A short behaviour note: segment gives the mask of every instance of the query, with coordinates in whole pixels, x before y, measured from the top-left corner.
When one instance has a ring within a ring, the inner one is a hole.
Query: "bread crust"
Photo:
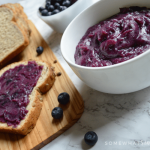
[[[27,116],[26,114],[25,119],[21,120],[20,124],[15,128],[11,127],[13,126],[8,126],[7,123],[4,123],[0,122],[0,132],[6,132],[10,133],[19,134],[25,135],[31,131],[35,126],[41,111],[43,103],[43,99],[41,94],[46,92],[51,88],[54,83],[55,79],[55,77],[54,73],[49,64],[43,61],[35,61],[38,65],[42,65],[44,70],[43,69],[40,77],[35,87],[34,87],[32,92],[29,97],[30,102],[29,103],[26,108],[28,111]],[[0,71],[0,76],[6,71],[9,69],[14,68],[14,67],[23,64],[25,65],[29,62],[27,61],[20,61],[22,62],[17,62],[9,65],[4,68]],[[45,70],[46,72],[46,76],[43,77],[44,74],[45,76]],[[45,84],[49,84],[50,86],[46,87],[48,86]]]

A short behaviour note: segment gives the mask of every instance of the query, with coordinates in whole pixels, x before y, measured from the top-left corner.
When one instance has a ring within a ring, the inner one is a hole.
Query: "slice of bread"
[[[24,12],[23,8],[20,4],[16,3],[15,4],[9,3],[1,5],[1,7],[7,7],[13,10],[14,13],[15,11],[16,19],[21,21],[22,23],[22,25],[24,29],[28,36],[28,38],[31,33],[31,30],[28,24],[28,18],[26,14]]]
[[[0,67],[4,65],[5,63],[9,61],[23,50],[22,46],[23,47],[26,47],[29,43],[25,32],[19,24],[16,20],[15,13],[14,11],[7,7],[0,7],[0,42]]]
[[[41,75],[38,80],[36,85],[29,96],[29,102],[26,108],[28,111],[27,115],[25,117],[20,123],[17,127],[13,128],[12,126],[8,126],[7,123],[4,123],[0,122],[0,132],[7,132],[12,133],[25,135],[31,131],[34,127],[40,114],[42,107],[42,103],[43,101],[41,93],[45,93],[46,92],[51,88],[54,83],[55,79],[55,75],[49,64],[43,61],[35,61],[39,66],[43,66],[43,68],[41,74]],[[28,61],[20,61],[22,62],[13,63],[7,66],[0,71],[0,76],[7,71],[7,70],[12,69],[17,66],[22,65],[20,64],[27,65],[28,63]]]
[[[29,37],[30,33],[28,28],[28,24],[25,19],[26,19],[23,15],[22,10],[24,9],[21,9],[21,4],[20,7],[20,11],[19,8],[16,7],[15,4],[11,4],[10,3],[2,5],[0,7],[4,7],[8,8],[12,10],[17,24],[18,24],[19,28],[20,26],[23,31],[25,36],[25,45],[28,45],[30,40],[29,38],[30,36]]]

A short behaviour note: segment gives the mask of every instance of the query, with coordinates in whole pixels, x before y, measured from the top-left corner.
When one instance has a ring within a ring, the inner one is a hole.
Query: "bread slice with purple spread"
[[[25,135],[31,131],[34,127],[40,114],[42,107],[43,100],[41,94],[45,93],[51,88],[54,83],[55,79],[55,75],[54,72],[49,64],[43,61],[20,61],[22,62],[13,63],[0,70],[0,132],[6,132]]]

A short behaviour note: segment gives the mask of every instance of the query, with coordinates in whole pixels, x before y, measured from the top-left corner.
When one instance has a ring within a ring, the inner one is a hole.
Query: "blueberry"
[[[63,6],[63,10],[67,9],[67,7],[65,6]]]
[[[49,1],[45,3],[48,5],[51,5],[51,2]]]
[[[92,131],[90,131],[86,133],[84,137],[85,143],[91,146],[92,146],[97,142],[98,138],[97,134],[94,132]]]
[[[52,14],[52,12],[48,12],[47,16],[51,16]]]
[[[63,0],[55,0],[55,2],[61,3]]]
[[[44,10],[46,8],[43,7],[39,7],[39,10],[40,12]]]
[[[56,9],[58,8],[59,10],[60,4],[59,3],[55,3],[54,5]]]
[[[64,105],[68,103],[70,101],[70,97],[68,93],[64,92],[62,94],[61,92],[58,96],[58,101],[59,103]]]
[[[56,14],[60,12],[58,9],[55,9],[52,13],[52,14]]]
[[[56,0],[51,0],[51,4],[54,5],[56,2]]]
[[[58,10],[61,11],[63,10],[63,6],[61,6],[57,7]]]
[[[76,2],[78,0],[72,0],[71,2],[72,4]]]
[[[69,0],[67,0],[63,2],[62,5],[68,7],[72,4],[71,3]]]
[[[51,114],[54,119],[60,119],[63,115],[63,110],[59,107],[55,107],[52,111],[52,113]]]
[[[46,9],[48,9],[48,8],[51,4],[52,3],[48,1],[45,6]]]
[[[53,5],[49,5],[47,9],[47,10],[52,12],[55,8],[54,7]]]
[[[36,52],[39,54],[41,54],[43,51],[44,50],[43,47],[39,46],[38,48],[37,46]],[[48,15],[48,12],[47,13]]]
[[[42,16],[47,16],[48,11],[45,9],[42,11],[41,12]]]

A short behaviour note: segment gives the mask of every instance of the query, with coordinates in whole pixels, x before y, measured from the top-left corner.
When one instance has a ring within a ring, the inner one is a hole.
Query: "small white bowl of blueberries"
[[[78,14],[89,6],[93,4],[94,3],[93,0],[88,1],[86,0],[46,0],[39,8],[39,9],[37,13],[40,18],[46,23],[50,26],[52,27],[52,29],[60,33],[63,33],[66,28],[69,24]]]

